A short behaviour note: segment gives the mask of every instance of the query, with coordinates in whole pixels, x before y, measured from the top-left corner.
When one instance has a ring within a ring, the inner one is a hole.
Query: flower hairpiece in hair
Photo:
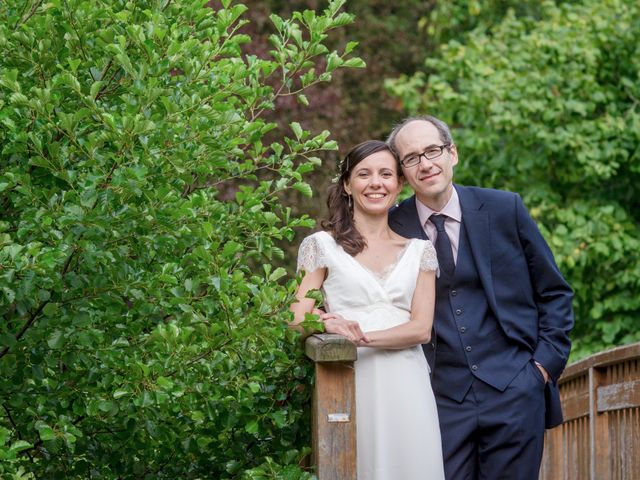
[[[348,172],[349,166],[349,155],[346,155],[342,161],[342,162],[338,163],[338,171],[337,175],[332,178],[332,183],[337,183],[342,177],[344,173]]]

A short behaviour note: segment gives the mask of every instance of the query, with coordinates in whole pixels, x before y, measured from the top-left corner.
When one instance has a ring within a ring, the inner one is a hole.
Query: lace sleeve
[[[426,240],[421,258],[420,265],[420,271],[438,271],[438,265],[437,254],[432,242]]]
[[[297,272],[304,270],[307,272],[312,272],[319,268],[327,267],[326,260],[320,244],[315,236],[307,236],[301,243],[299,249],[297,263]]]

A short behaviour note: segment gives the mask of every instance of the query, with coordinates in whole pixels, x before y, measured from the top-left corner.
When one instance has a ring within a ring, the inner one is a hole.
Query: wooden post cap
[[[357,358],[357,349],[354,343],[342,336],[337,334],[315,334],[308,337],[305,342],[305,352],[308,357],[315,362],[342,362],[355,361]]]

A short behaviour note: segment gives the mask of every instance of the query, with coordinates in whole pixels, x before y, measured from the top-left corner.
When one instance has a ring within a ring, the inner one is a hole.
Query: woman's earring
[[[351,195],[348,195],[348,206],[351,211],[352,208],[352,199]]]

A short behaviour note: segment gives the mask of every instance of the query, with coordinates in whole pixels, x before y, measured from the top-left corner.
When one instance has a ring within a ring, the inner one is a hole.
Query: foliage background
[[[409,112],[434,111],[455,127],[454,133],[462,159],[456,174],[459,182],[520,191],[555,253],[559,266],[576,292],[573,360],[607,347],[639,340],[640,279],[639,234],[640,114],[638,110],[640,95],[640,8],[637,2],[616,0],[600,2],[586,0],[582,2],[545,2],[529,7],[525,1],[518,9],[511,9],[496,23],[481,23],[460,38],[453,38],[439,46],[438,54],[425,60],[424,68],[412,75],[386,83]]]
[[[304,459],[309,441],[310,370],[285,322],[295,283],[291,278],[297,243],[323,212],[324,195],[339,157],[364,138],[385,138],[392,125],[408,114],[432,113],[451,124],[461,160],[455,176],[460,183],[520,191],[576,292],[573,360],[611,345],[640,341],[639,193],[640,7],[633,0],[561,1],[461,0],[457,2],[349,0],[347,16],[336,2],[313,0],[231,2],[205,1],[138,1],[34,0],[1,2],[0,16],[0,184],[0,474],[6,478],[310,478]],[[351,50],[367,62],[367,69],[341,68],[362,66]]]

